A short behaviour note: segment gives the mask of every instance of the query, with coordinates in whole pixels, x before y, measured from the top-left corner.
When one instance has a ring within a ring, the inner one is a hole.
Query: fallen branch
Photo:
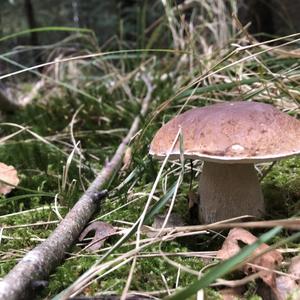
[[[117,149],[113,157],[105,166],[87,190],[77,202],[50,236],[42,243],[27,253],[24,257],[7,275],[0,283],[0,299],[13,300],[28,299],[34,291],[34,287],[36,282],[48,277],[50,273],[63,259],[66,252],[76,240],[98,207],[100,201],[106,194],[102,189],[120,167],[124,153],[128,144],[138,131],[141,118],[146,115],[152,94],[153,88],[148,78],[144,75],[142,77],[147,87],[147,93],[142,103],[140,115],[135,118],[127,135]]]

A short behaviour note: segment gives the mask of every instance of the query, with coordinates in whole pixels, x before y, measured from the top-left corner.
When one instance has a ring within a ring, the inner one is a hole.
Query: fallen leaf
[[[185,224],[180,215],[179,215],[175,213],[171,213],[165,226],[166,228],[169,227],[175,227],[184,226]],[[163,215],[158,215],[156,216],[152,225],[153,228],[158,229],[162,228],[163,222],[164,224],[167,215],[165,214],[161,214]],[[156,236],[157,232],[151,232],[151,231],[147,233],[147,236],[151,238],[155,236]]]
[[[87,245],[86,250],[92,252],[97,250],[101,248],[108,237],[116,232],[116,231],[113,226],[107,223],[99,221],[97,221],[92,223],[85,228],[81,234],[79,238],[79,241],[83,241],[83,240],[91,231],[95,231],[94,236],[91,243]]]
[[[298,285],[300,283],[300,256],[295,256],[297,257],[292,258],[290,266],[289,265],[288,273],[294,276],[299,278],[297,281]]]
[[[291,263],[290,265],[286,276],[282,275],[276,278],[276,283],[278,292],[280,295],[282,299],[300,299],[300,256],[295,256],[297,257],[292,258]],[[293,275],[291,276],[288,275]]]
[[[280,277],[276,278],[276,286],[279,294],[282,299],[287,299],[289,294],[290,294],[295,290],[297,289],[297,285],[295,281],[291,278],[286,276],[278,276]]]
[[[181,217],[181,216],[175,213],[171,213],[166,224],[166,227],[173,227],[184,226],[184,222]],[[157,229],[161,228],[167,216],[167,214],[164,214],[156,216],[152,225],[152,227],[156,228]]]
[[[242,269],[247,274],[255,273],[257,272],[262,280],[273,289],[276,288],[276,277],[273,271],[282,261],[282,256],[277,250],[272,250],[260,256],[245,264]],[[223,244],[222,248],[217,252],[217,257],[223,260],[227,259],[235,255],[240,251],[240,247],[237,241],[240,241],[248,245],[252,244],[258,239],[245,229],[237,228],[233,228],[229,233]],[[268,249],[270,247],[266,244],[262,244],[255,250],[253,254],[254,256],[258,255]]]
[[[16,169],[13,166],[9,166],[5,164],[0,162],[0,194],[4,194],[3,195],[7,194],[18,185],[19,181],[19,180]]]

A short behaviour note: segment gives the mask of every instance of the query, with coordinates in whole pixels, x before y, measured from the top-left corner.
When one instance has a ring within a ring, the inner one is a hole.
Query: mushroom
[[[204,162],[199,184],[200,203],[199,208],[199,218],[202,223],[209,223],[242,215],[251,215],[259,217],[263,215],[265,211],[262,191],[259,183],[254,164],[263,162],[279,160],[300,153],[300,121],[280,111],[271,105],[253,102],[227,102],[189,110],[175,117],[158,130],[152,141],[150,148],[150,154],[159,159],[165,158],[170,148],[180,127],[182,131],[184,158],[200,159]],[[180,154],[178,141],[170,154],[170,159],[178,159]]]

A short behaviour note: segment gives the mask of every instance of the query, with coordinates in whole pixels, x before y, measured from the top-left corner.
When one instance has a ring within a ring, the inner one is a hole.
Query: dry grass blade
[[[220,222],[204,225],[182,226],[160,229],[156,229],[149,227],[144,227],[146,232],[160,232],[164,234],[173,233],[180,233],[197,231],[206,230],[227,229],[239,227],[242,228],[272,228],[277,226],[281,226],[285,228],[295,230],[299,230],[300,226],[300,219],[296,218],[292,219],[274,220],[267,221],[263,221],[241,222],[230,222],[233,220],[227,220]],[[250,216],[242,216],[242,218],[248,217]]]
[[[18,184],[20,180],[18,176],[17,171],[13,166],[9,166],[5,164],[0,162],[0,194],[5,195],[11,192],[11,190],[15,188]]]

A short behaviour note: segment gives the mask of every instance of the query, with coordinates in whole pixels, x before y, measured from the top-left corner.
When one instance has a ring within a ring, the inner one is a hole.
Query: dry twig
[[[300,226],[300,219],[296,218],[276,220],[261,221],[243,222],[235,222],[238,218],[236,220],[230,219],[210,224],[203,225],[181,226],[171,227],[167,227],[163,229],[157,229],[150,227],[145,226],[143,227],[146,234],[152,233],[153,234],[160,231],[162,235],[168,234],[168,233],[172,232],[172,234],[178,233],[189,232],[196,232],[204,230],[214,230],[236,228],[236,227],[245,228],[272,228],[276,226],[281,226],[287,229],[295,230],[299,230]],[[242,217],[251,217],[246,215]]]

